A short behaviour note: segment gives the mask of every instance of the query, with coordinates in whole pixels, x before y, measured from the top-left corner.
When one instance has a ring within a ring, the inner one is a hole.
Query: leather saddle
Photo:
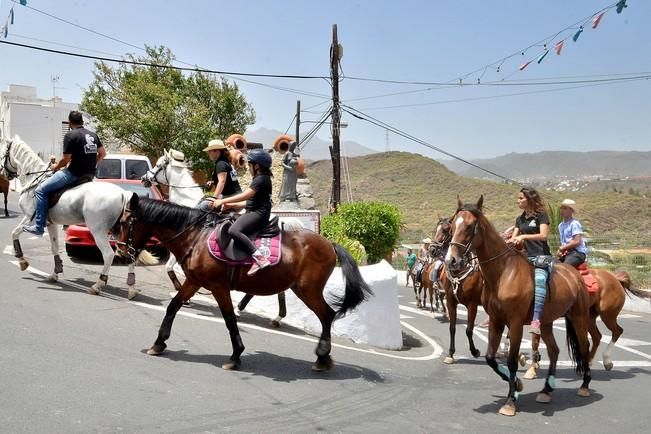
[[[94,178],[94,175],[82,175],[75,181],[71,184],[63,188],[52,193],[48,197],[48,208],[52,208],[57,204],[61,197],[66,191],[70,189],[88,182],[92,182]]]
[[[231,236],[228,232],[229,229],[239,215],[235,215],[219,223],[215,230],[219,246],[223,254],[231,261],[242,261],[250,258],[250,254],[242,249],[239,244]],[[269,220],[267,225],[255,233],[248,234],[249,239],[255,242],[256,238],[271,238],[280,234],[281,230],[279,224],[279,219],[277,215]]]

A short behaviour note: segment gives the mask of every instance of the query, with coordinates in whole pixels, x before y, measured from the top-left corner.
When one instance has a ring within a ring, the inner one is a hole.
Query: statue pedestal
[[[297,210],[302,210],[300,209],[298,201],[290,201],[286,200],[288,201],[283,201],[279,203],[275,209],[280,210],[292,210],[296,211]]]

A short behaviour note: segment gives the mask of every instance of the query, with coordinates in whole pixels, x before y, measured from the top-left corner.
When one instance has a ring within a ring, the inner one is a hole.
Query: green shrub
[[[401,214],[396,206],[381,202],[355,202],[341,205],[336,213],[323,218],[321,227],[322,233],[329,239],[334,241],[338,239],[347,238],[357,241],[363,246],[368,256],[369,263],[377,263],[391,253],[399,237],[401,226]]]
[[[346,237],[342,235],[340,235],[333,238],[328,238],[332,241],[340,245],[346,249],[354,258],[358,265],[367,265],[367,256],[366,251],[364,247],[360,242]]]

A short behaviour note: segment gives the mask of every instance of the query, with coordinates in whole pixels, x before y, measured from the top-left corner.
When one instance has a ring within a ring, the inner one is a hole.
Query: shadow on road
[[[591,389],[591,396],[587,398],[577,396],[577,392],[578,388],[563,388],[561,389],[555,389],[552,393],[552,402],[547,404],[538,403],[535,401],[538,391],[527,393],[521,393],[516,404],[518,413],[522,413],[535,414],[539,413],[544,416],[552,416],[556,413],[586,406],[602,400],[605,396]],[[501,396],[493,395],[494,401],[491,403],[483,405],[473,410],[481,414],[497,414],[499,410],[505,402],[505,396]],[[504,391],[508,390],[508,385],[503,382]]]

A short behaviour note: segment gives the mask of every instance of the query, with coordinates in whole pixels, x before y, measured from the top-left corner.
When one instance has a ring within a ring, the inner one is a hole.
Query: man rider
[[[85,128],[82,115],[79,111],[74,110],[70,112],[68,117],[70,130],[65,136],[63,142],[63,154],[58,163],[50,163],[50,169],[55,173],[39,185],[35,190],[36,212],[33,225],[23,226],[23,230],[35,235],[42,236],[44,232],[48,211],[48,196],[52,193],[74,183],[79,178],[85,175],[95,175],[97,164],[105,157],[106,152],[99,138],[96,133]]]

